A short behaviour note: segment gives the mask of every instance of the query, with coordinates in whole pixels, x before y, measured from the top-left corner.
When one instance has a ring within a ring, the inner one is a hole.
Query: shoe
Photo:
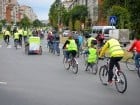
[[[113,81],[111,80],[109,80],[107,84],[108,85],[112,86],[113,85]]]

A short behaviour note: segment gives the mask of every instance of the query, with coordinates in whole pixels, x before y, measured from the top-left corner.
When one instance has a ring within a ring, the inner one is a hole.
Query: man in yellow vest
[[[21,27],[18,31],[19,35],[19,43],[22,47],[22,41],[23,31]]]
[[[91,46],[91,44],[95,44],[94,45],[98,43],[97,42],[95,38],[93,36],[89,35],[89,38],[87,40],[87,47],[90,48]],[[93,42],[94,40],[94,43],[92,43]],[[96,42],[97,43],[95,43],[95,42]]]
[[[14,44],[16,48],[18,44],[19,46],[19,35],[18,31],[15,31],[14,36]]]
[[[24,43],[26,43],[27,42],[28,32],[29,31],[25,30],[23,32]]]
[[[5,41],[8,46],[9,44],[10,36],[11,34],[9,30],[7,29],[4,33],[4,41]]]
[[[107,49],[109,52],[110,59],[109,66],[108,83],[111,84],[112,82],[113,74],[113,70],[114,64],[118,69],[119,71],[120,69],[119,61],[123,58],[124,54],[124,52],[120,45],[119,41],[116,39],[112,37],[110,37],[110,38],[105,44],[101,50],[100,55],[99,53],[99,58],[101,58],[105,53]]]
[[[73,58],[76,56],[77,50],[77,45],[75,41],[72,36],[71,34],[68,39],[69,42],[66,46],[68,56],[68,60],[71,53]]]

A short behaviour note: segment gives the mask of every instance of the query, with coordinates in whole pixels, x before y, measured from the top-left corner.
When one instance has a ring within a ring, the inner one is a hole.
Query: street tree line
[[[127,28],[133,30],[135,30],[135,32],[140,33],[140,8],[140,4],[139,0],[104,0],[103,2],[98,9],[100,12],[100,10],[103,11],[101,15],[101,18],[105,19],[105,22],[106,20],[109,26],[109,17],[111,16],[115,16],[117,17],[117,21],[116,24],[113,24],[118,28]],[[81,29],[81,23],[84,23],[86,28],[90,27],[92,23],[91,24],[91,19],[88,18],[88,10],[86,6],[84,5],[76,5],[75,7],[68,11],[61,3],[60,0],[56,0],[52,5],[50,9],[49,16],[50,23],[52,26],[57,28],[59,25],[63,24],[64,27],[67,27],[72,30],[77,30]]]

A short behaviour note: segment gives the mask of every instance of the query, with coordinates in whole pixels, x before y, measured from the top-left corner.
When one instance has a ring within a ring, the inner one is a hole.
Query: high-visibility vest
[[[23,30],[23,36],[27,36],[28,34],[29,33],[25,30],[24,32]]]
[[[88,52],[89,51],[88,57],[87,61],[88,59],[88,63],[92,63],[96,62],[97,58],[97,50],[94,48],[89,48]]]
[[[77,46],[75,40],[71,39],[73,40],[68,40],[71,42],[69,43],[67,49],[68,47],[68,51],[72,51],[73,50],[77,51]]]
[[[124,52],[120,45],[119,41],[115,39],[111,39],[108,41],[109,47],[109,52],[111,57],[122,57],[124,54]]]
[[[10,33],[7,29],[7,31],[5,31],[4,35],[9,35],[10,37]]]
[[[36,44],[40,44],[40,37],[31,36],[30,38],[29,36],[29,44],[33,43]]]
[[[97,40],[95,38],[91,37],[89,39],[88,37],[87,43],[88,47],[91,47],[91,44],[92,40]]]
[[[14,34],[14,39],[19,39],[19,33],[17,32],[15,33]]]

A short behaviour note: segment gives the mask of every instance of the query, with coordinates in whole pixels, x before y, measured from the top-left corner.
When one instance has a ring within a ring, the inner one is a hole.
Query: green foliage
[[[73,26],[71,18],[69,21],[69,29],[72,30],[73,30]]]
[[[117,28],[130,28],[131,23],[130,22],[130,14],[127,9],[119,6],[112,6],[112,7],[108,13],[108,16],[116,16],[117,18]]]
[[[19,26],[25,29],[30,27],[31,26],[31,22],[29,18],[27,16],[23,16],[25,17],[20,21]]]
[[[37,27],[35,28],[40,27],[43,25],[41,21],[37,19],[35,20],[34,20],[32,24],[33,24],[33,27]]]
[[[80,20],[81,22],[85,22],[85,19],[88,15],[88,11],[86,6],[82,5],[78,5],[74,7],[70,12],[70,13],[72,20],[77,21],[75,20]]]
[[[76,20],[74,26],[74,28],[76,31],[80,31],[81,27],[81,22],[78,20]]]

